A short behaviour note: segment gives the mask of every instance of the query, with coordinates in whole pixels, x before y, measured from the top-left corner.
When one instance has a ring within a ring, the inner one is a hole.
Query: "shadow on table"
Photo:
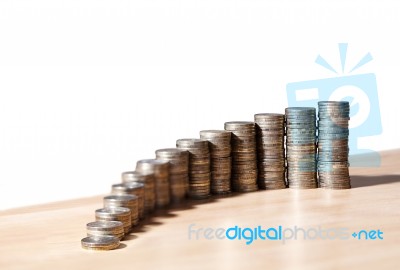
[[[152,213],[148,215],[142,220],[140,221],[138,225],[134,226],[130,234],[125,236],[123,240],[126,241],[133,240],[139,237],[136,233],[143,233],[147,231],[150,227],[160,225],[164,223],[157,220],[159,218],[173,218],[177,216],[176,212],[190,210],[194,209],[199,205],[212,203],[226,198],[230,198],[242,195],[244,193],[238,193],[234,192],[226,195],[213,195],[206,199],[188,199],[179,203],[172,204],[166,208],[162,209],[157,209]]]
[[[122,249],[127,247],[127,245],[123,243],[119,243],[121,244],[118,246],[119,247],[115,249],[119,250],[117,249]]]
[[[164,222],[160,222],[158,218],[173,218],[177,216],[177,212],[191,210],[195,209],[198,205],[211,203],[216,202],[225,198],[230,198],[242,195],[244,193],[232,193],[228,195],[224,195],[212,196],[206,199],[198,200],[188,199],[178,204],[171,204],[168,208],[162,209],[158,209],[146,217],[145,219],[141,220],[139,224],[134,227],[130,235],[125,236],[124,240],[127,241],[133,240],[141,236],[136,233],[143,233],[147,231],[150,227],[160,225]],[[351,184],[352,188],[360,188],[393,183],[400,182],[400,175],[381,175],[373,176],[355,175],[351,175]],[[124,244],[121,248],[127,247]]]
[[[386,175],[368,176],[355,175],[351,176],[351,184],[352,188],[359,188],[373,186],[387,184],[398,182],[400,182],[400,175]]]

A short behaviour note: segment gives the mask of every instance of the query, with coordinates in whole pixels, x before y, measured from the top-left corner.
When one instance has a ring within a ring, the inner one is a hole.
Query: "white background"
[[[400,1],[265,1],[257,0],[230,1],[212,0],[208,1],[130,0],[1,0],[0,5],[0,209],[47,202],[108,192],[111,184],[120,181],[121,171],[134,169],[136,160],[154,157],[155,149],[174,146],[176,138],[197,137],[200,129],[222,129],[226,120],[252,120],[253,114],[260,112],[283,112],[287,105],[285,89],[287,83],[336,76],[313,62],[319,53],[335,67],[340,67],[337,42],[349,42],[348,62],[351,67],[368,51],[375,59],[357,72],[362,73],[374,72],[377,78],[384,134],[361,141],[363,145],[376,150],[400,147],[400,134],[395,115],[398,111],[400,44],[398,33],[400,22]]]

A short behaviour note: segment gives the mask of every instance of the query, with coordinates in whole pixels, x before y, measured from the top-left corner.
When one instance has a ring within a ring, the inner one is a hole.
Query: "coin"
[[[170,195],[169,172],[169,162],[164,160],[150,159],[145,159],[137,161],[136,166],[136,170],[144,174],[154,174],[155,194],[155,203],[157,208],[163,208],[169,205],[170,201]]]
[[[145,215],[154,211],[156,202],[155,199],[155,178],[154,174],[150,173],[145,174],[141,172],[137,171],[130,171],[126,172],[122,172],[122,181],[126,183],[140,183],[144,184],[144,215]]]
[[[131,211],[131,221],[132,225],[137,225],[139,220],[138,209],[138,197],[134,195],[110,195],[103,198],[104,207],[106,208],[123,207],[129,208]]]
[[[169,161],[169,179],[170,203],[178,203],[183,202],[185,198],[189,188],[189,155],[188,151],[180,149],[174,148],[167,148],[163,149],[156,150],[156,159],[159,160]]]
[[[86,237],[81,240],[81,244],[82,248],[90,250],[110,250],[118,248],[120,244],[118,237],[106,235],[107,236]]]
[[[285,165],[285,150],[284,146],[285,126],[285,114],[269,113],[259,113],[254,115],[254,119],[256,128],[257,154],[258,160],[257,169],[258,167],[258,185],[260,189],[279,189],[286,188],[285,173],[286,170]]]
[[[200,133],[200,138],[208,141],[209,148],[210,154],[210,163],[211,181],[210,188],[212,194],[227,194],[231,192],[231,187],[230,183],[231,175],[231,132],[223,130],[201,130]]]
[[[94,221],[96,222],[91,222],[86,225],[87,231],[87,236],[94,236],[92,237],[100,236],[109,235],[118,237],[118,239],[122,239],[124,236],[124,225],[122,222],[118,221]]]
[[[348,159],[349,151],[348,144],[350,112],[349,102],[343,101],[322,101],[318,103],[318,168],[319,184],[321,188],[336,189],[346,189],[351,187],[348,165]]]
[[[224,129],[231,132],[231,152],[232,160],[231,185],[233,190],[241,192],[249,192],[258,190],[257,181],[257,164],[256,131],[254,122],[244,121],[234,121],[224,123]]]
[[[145,186],[143,183],[135,182],[123,182],[125,183],[114,184],[112,185],[112,189],[111,193],[114,195],[122,195],[127,194],[136,195],[138,198],[138,209],[139,219],[143,219],[145,215]],[[129,175],[129,173],[125,171],[124,175]],[[142,176],[138,177],[139,178]]]
[[[291,188],[303,189],[314,188],[318,188],[317,179],[316,140],[316,112],[315,108],[309,107],[290,107],[285,109],[286,125],[286,151],[287,173],[288,186]]]
[[[190,139],[179,139],[175,142],[178,149],[185,150],[189,153],[189,187],[188,194],[190,198],[197,199],[202,199],[206,198],[210,196],[210,156],[208,142],[207,140],[198,139],[192,138],[194,139],[188,138]]]
[[[95,212],[96,221],[119,221],[123,223],[124,231],[125,235],[126,234],[131,230],[132,224],[131,211],[129,208],[123,207],[115,207],[113,208],[105,208],[97,209]]]

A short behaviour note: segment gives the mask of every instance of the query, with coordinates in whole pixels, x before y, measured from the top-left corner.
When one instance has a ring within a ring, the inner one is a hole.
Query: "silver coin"
[[[95,237],[86,237],[81,240],[81,242],[82,248],[92,250],[111,250],[117,248],[120,244],[118,237],[112,236],[97,236]]]

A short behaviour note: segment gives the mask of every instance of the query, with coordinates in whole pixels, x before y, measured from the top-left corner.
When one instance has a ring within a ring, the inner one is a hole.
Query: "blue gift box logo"
[[[322,79],[288,83],[286,87],[287,97],[289,106],[296,106],[317,107],[317,102],[324,100],[334,100],[338,101],[345,100],[350,102],[351,107],[350,134],[349,138],[350,158],[350,165],[356,167],[361,167],[380,166],[381,159],[379,153],[369,149],[360,149],[358,146],[358,139],[362,137],[378,135],[382,133],[382,128],[379,103],[377,88],[376,77],[372,72],[368,74],[348,75]],[[347,43],[339,43],[339,50],[342,68],[342,73],[344,73],[346,60],[347,48]],[[350,71],[350,73],[372,60],[371,54],[367,53]],[[337,74],[338,72],[332,67],[328,63],[324,58],[318,56],[315,62],[327,69]]]

